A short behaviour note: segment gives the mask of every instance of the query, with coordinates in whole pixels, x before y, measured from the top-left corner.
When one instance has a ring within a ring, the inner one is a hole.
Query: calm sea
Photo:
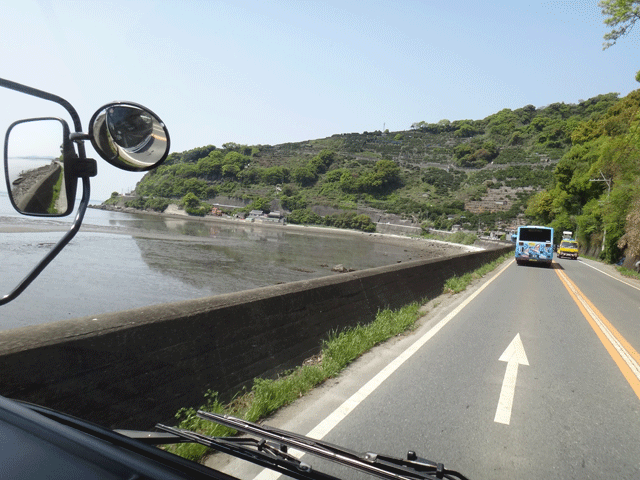
[[[209,222],[142,214],[131,214],[88,209],[82,228],[73,240],[21,296],[9,304],[0,307],[0,330],[98,314],[175,301],[192,299],[335,274],[329,269],[337,264],[356,269],[370,268],[418,258],[419,253],[402,245],[388,245],[366,235],[310,234],[307,229],[287,227],[267,228],[242,222]],[[5,193],[0,193],[0,296],[6,295],[60,238],[70,220],[44,220],[21,216],[14,212]]]

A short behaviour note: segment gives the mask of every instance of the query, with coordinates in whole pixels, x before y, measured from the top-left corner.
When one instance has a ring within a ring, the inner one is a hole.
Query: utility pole
[[[604,175],[600,169],[600,173],[602,178],[598,179],[591,179],[588,181],[593,182],[601,182],[603,181],[607,183],[608,189],[607,199],[604,201],[608,201],[610,193],[612,181],[612,179],[607,179]],[[605,223],[603,232],[602,249],[601,249],[604,253],[605,248],[606,230],[606,225]]]

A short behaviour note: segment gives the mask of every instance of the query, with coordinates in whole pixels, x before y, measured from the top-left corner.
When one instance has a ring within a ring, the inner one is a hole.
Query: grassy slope
[[[570,134],[581,122],[601,114],[618,100],[615,94],[607,94],[573,105],[559,103],[540,108],[529,106],[514,110],[505,109],[482,120],[443,121],[436,124],[418,122],[408,131],[337,134],[327,138],[271,146],[267,145],[247,146],[226,143],[221,150],[210,146],[172,154],[167,162],[168,166],[146,175],[136,190],[142,195],[180,199],[191,187],[168,189],[161,181],[177,183],[197,179],[210,189],[197,194],[203,201],[215,194],[255,200],[285,210],[293,210],[279,203],[284,194],[276,191],[276,183],[290,197],[295,197],[301,206],[321,206],[331,209],[386,212],[446,230],[457,222],[470,229],[504,227],[523,211],[527,198],[551,184],[554,166],[571,145]],[[347,191],[336,173],[346,171],[357,181],[371,172],[379,160],[391,160],[400,167],[399,179],[394,184],[375,191]],[[242,156],[238,162],[240,172],[229,170],[207,175],[198,172],[198,162],[210,155],[228,156],[232,151]],[[318,172],[316,180],[302,184],[295,179],[294,171],[306,165],[323,150],[335,153],[335,158],[327,169]],[[282,167],[286,172],[279,181],[264,180],[263,173],[273,167]]]

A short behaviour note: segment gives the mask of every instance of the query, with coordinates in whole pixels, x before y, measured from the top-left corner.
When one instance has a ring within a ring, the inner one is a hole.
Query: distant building
[[[246,220],[251,222],[272,223],[286,223],[284,218],[279,211],[272,211],[265,215],[263,211],[259,210],[253,210],[247,215]]]

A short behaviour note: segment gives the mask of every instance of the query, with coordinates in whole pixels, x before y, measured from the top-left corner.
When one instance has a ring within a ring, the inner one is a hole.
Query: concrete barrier
[[[150,428],[157,422],[174,423],[173,415],[181,407],[202,405],[205,391],[212,389],[227,397],[250,385],[255,377],[272,377],[283,370],[297,366],[306,358],[318,353],[329,332],[372,321],[381,308],[395,309],[412,302],[439,295],[447,278],[471,271],[511,250],[512,246],[436,259],[422,260],[217,296],[47,324],[0,332],[0,394],[54,408],[114,428]]]

